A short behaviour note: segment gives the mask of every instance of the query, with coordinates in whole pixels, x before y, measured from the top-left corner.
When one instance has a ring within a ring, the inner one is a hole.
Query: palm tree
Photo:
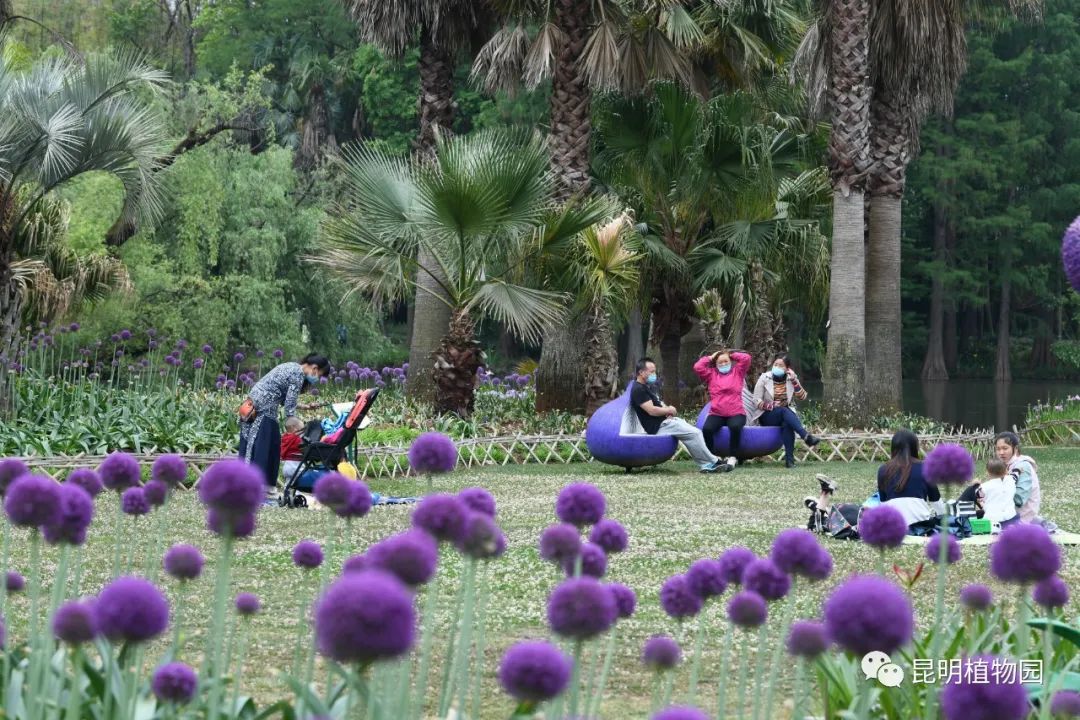
[[[47,59],[39,61],[28,72],[19,72],[6,52],[0,60],[0,107],[6,109],[0,122],[0,242],[0,356],[12,357],[19,337],[18,329],[25,299],[14,273],[20,239],[28,236],[27,223],[42,210],[42,202],[50,192],[85,172],[102,171],[115,175],[124,186],[124,217],[155,216],[159,209],[155,169],[166,139],[161,119],[151,111],[146,96],[165,86],[166,77],[131,54],[91,55],[82,64],[69,59]]]
[[[438,138],[433,162],[405,161],[368,148],[348,148],[344,153],[348,205],[338,209],[324,227],[325,252],[309,259],[340,277],[352,291],[384,298],[400,298],[410,289],[423,294],[429,279],[438,286],[433,296],[450,309],[451,320],[436,350],[434,372],[437,409],[465,416],[472,411],[476,374],[484,359],[475,337],[477,323],[484,318],[495,320],[523,339],[536,341],[543,328],[562,318],[567,299],[560,293],[529,287],[520,281],[540,245],[559,243],[599,220],[595,206],[553,216],[554,182],[548,170],[548,155],[541,140],[488,130],[458,138]]]

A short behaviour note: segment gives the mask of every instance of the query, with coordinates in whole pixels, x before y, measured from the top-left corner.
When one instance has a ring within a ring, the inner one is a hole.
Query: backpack
[[[834,504],[829,512],[825,530],[828,535],[835,539],[850,540],[858,540],[859,536],[857,528],[862,506],[854,503]]]

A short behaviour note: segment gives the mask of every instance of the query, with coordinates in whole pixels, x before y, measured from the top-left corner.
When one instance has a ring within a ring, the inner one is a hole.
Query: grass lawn
[[[731,545],[741,544],[764,554],[778,530],[806,525],[802,498],[817,492],[814,474],[822,471],[839,480],[838,501],[860,501],[872,491],[874,466],[866,463],[806,464],[789,471],[774,465],[749,465],[727,475],[701,476],[686,462],[628,476],[619,470],[595,464],[517,466],[460,471],[437,481],[437,489],[452,491],[474,484],[489,488],[499,503],[498,518],[510,541],[506,555],[490,567],[484,718],[506,718],[512,703],[499,692],[494,675],[499,657],[508,644],[526,637],[545,636],[545,599],[559,575],[539,559],[535,544],[539,531],[554,519],[554,498],[567,482],[586,480],[599,486],[608,497],[608,515],[625,523],[631,535],[630,550],[610,560],[608,579],[632,586],[640,596],[637,615],[619,625],[619,643],[602,717],[645,717],[652,688],[651,677],[637,661],[642,643],[651,633],[672,633],[690,653],[693,624],[681,627],[661,612],[656,598],[661,582],[702,556],[715,556]],[[240,544],[234,560],[234,592],[251,591],[260,596],[265,611],[254,620],[244,686],[262,705],[289,694],[278,674],[289,669],[301,603],[309,602],[316,578],[303,578],[291,562],[291,547],[303,537],[326,541],[330,532],[330,514],[322,510],[267,509],[260,514],[256,535]],[[188,588],[185,627],[192,629],[183,659],[197,665],[211,616],[216,539],[204,529],[204,513],[194,492],[185,492],[172,501],[165,518],[166,543],[155,539],[157,523],[153,516],[116,525],[114,496],[102,495],[84,554],[83,593],[96,592],[111,573],[115,533],[121,533],[124,549],[141,568],[175,541],[201,546],[208,561],[205,575]],[[1080,449],[1033,451],[1040,467],[1045,515],[1067,530],[1080,530]],[[836,568],[831,579],[817,586],[799,585],[795,615],[816,618],[822,598],[842,577],[876,568],[876,553],[857,543],[830,542]],[[363,551],[372,542],[409,526],[409,507],[380,507],[358,523],[332,562],[336,571],[345,555]],[[726,625],[719,602],[707,608],[707,640],[699,703],[711,709],[715,703],[721,641]],[[987,577],[987,547],[964,547],[965,556],[950,574],[948,594],[951,598],[964,583],[979,581],[1005,592]],[[925,574],[913,594],[920,625],[931,623],[934,589],[933,572]],[[27,598],[23,594],[8,603],[9,642],[25,639]],[[29,575],[29,553],[24,530],[13,533],[11,567]],[[1063,575],[1072,588],[1080,587],[1079,548],[1067,548]],[[922,561],[922,547],[904,547],[889,558],[907,569]],[[417,493],[418,483],[377,481],[372,488],[392,495]],[[46,588],[54,572],[58,552],[47,547],[42,567]],[[446,556],[443,571],[458,576],[462,565],[452,553]],[[746,662],[752,662],[756,637],[737,646]],[[676,700],[685,684],[688,668],[685,664],[676,678]],[[444,609],[440,637],[447,637],[449,620]],[[770,716],[783,718],[787,713],[778,707]],[[175,601],[177,585],[165,582]]]

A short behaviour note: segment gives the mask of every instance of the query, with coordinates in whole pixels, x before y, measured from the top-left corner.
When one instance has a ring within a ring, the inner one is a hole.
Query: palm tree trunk
[[[554,24],[564,33],[564,39],[557,51],[552,83],[550,137],[553,168],[560,198],[563,199],[588,189],[589,184],[591,117],[590,101],[591,93],[580,61],[588,40],[590,3],[579,0],[554,0]]]
[[[448,51],[432,37],[429,27],[421,30],[421,41],[419,62],[420,92],[418,99],[418,113],[420,122],[419,133],[415,143],[415,149],[422,153],[434,152],[436,129],[446,132],[451,131],[455,113],[454,94],[454,65],[452,57]]]
[[[636,363],[645,356],[645,348],[643,339],[644,333],[642,312],[640,308],[636,307],[630,311],[625,331],[627,335],[626,356],[623,366],[621,379],[626,381],[636,373]]]
[[[10,248],[11,243],[9,238],[4,237],[0,229],[0,375],[0,417],[6,417],[11,407],[8,364],[18,358],[22,302],[22,295],[12,276],[11,263],[13,259]]]
[[[617,385],[618,371],[618,361],[614,343],[614,337],[607,314],[603,309],[597,308],[591,312],[585,345],[584,362],[586,406],[585,414],[588,418],[602,405],[611,399]]]
[[[663,381],[664,392],[669,401],[681,403],[681,397],[683,389],[681,374],[681,353],[682,337],[676,329],[672,328],[659,339],[659,347],[661,359],[661,365],[659,369],[659,373]]]
[[[773,342],[776,332],[776,322],[770,307],[770,288],[764,274],[764,269],[758,261],[753,261],[750,271],[750,280],[754,302],[754,307],[750,314],[750,322],[743,345],[753,358],[748,376],[752,381],[759,376],[772,361],[776,349]]]
[[[995,380],[1001,382],[1011,382],[1010,351],[1011,339],[1010,335],[1011,273],[1011,262],[1006,258],[1005,265],[1001,272],[1001,294],[999,304]]]
[[[945,295],[942,277],[947,261],[945,243],[947,219],[947,213],[943,206],[939,203],[934,205],[934,254],[938,267],[934,270],[931,281],[930,316],[928,344],[921,375],[922,379],[936,381],[949,379],[943,348],[943,328]]]
[[[458,309],[453,312],[448,331],[443,338],[436,353],[434,374],[437,391],[436,407],[439,412],[456,414],[461,417],[468,417],[473,411],[478,370],[483,364],[484,358],[480,345],[475,339],[475,323],[466,311]]]
[[[536,375],[536,411],[543,412],[556,410],[580,414],[585,412],[585,380],[583,364],[584,329],[581,319],[573,318],[566,323],[550,328],[545,332]]]

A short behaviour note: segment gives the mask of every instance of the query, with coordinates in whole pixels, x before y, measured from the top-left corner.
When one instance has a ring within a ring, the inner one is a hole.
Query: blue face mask
[[[657,382],[658,378],[656,374],[652,372],[646,379],[646,384],[654,384]]]
[[[306,382],[313,385],[319,383],[320,377],[316,375],[305,375]]]
[[[722,374],[727,374],[731,372],[732,368],[732,364],[722,365],[717,367],[718,371]]]
[[[786,371],[782,369],[776,368],[774,367],[772,370],[772,376],[777,380],[783,380],[786,376]]]

